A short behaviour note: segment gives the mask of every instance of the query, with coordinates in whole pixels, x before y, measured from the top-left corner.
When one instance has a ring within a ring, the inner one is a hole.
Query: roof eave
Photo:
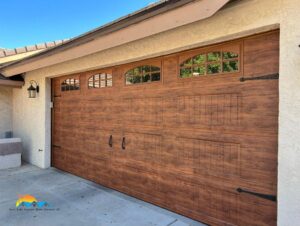
[[[0,68],[2,70],[9,67],[26,61],[34,58],[41,57],[47,55],[54,54],[57,52],[61,51],[83,44],[101,36],[106,35],[113,32],[134,24],[154,16],[184,5],[197,0],[163,0],[156,3],[150,5],[118,19],[97,28],[82,34],[76,37],[72,38],[61,45],[46,49],[38,53],[16,61],[7,64],[1,67]]]
[[[83,34],[66,42],[62,45],[47,49],[31,56],[22,59],[8,64],[0,68],[0,72],[6,76],[11,76],[14,74],[6,74],[5,71],[9,70],[15,67],[23,65],[43,58],[48,57],[75,47],[77,47],[90,42],[101,37],[120,30],[148,19],[167,12],[168,11],[175,9],[193,2],[203,2],[198,0],[164,0],[142,9],[135,12],[98,28],[91,31]],[[223,0],[223,6],[233,0]],[[27,72],[28,71],[23,71],[20,73]]]

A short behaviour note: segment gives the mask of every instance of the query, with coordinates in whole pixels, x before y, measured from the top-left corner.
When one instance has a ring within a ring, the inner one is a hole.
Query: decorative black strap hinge
[[[56,145],[52,145],[52,147],[57,148],[61,148],[61,146]]]
[[[279,79],[279,74],[277,73],[273,74],[265,75],[262,76],[254,77],[242,77],[240,78],[240,82],[244,82],[248,80],[270,80]]]
[[[272,201],[277,202],[277,196],[264,194],[253,192],[241,189],[242,188],[237,188],[237,192],[241,193],[245,193],[249,194],[265,199]]]

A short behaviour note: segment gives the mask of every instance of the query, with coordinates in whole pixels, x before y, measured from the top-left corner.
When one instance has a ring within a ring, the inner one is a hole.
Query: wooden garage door
[[[230,42],[140,62],[53,79],[53,99],[54,103],[52,137],[52,163],[55,167],[174,211],[211,225],[276,225],[277,207],[276,199],[277,189],[278,94],[279,31],[275,31]]]

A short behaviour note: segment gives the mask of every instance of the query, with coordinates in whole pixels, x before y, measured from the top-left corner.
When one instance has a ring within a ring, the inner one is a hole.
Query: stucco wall
[[[13,96],[12,88],[8,87],[0,86],[0,139],[5,137],[5,132],[12,131],[12,94]]]
[[[284,9],[281,14],[280,68],[280,78],[279,82],[280,104],[279,110],[280,114],[279,123],[279,161],[278,194],[279,198],[278,213],[279,219],[277,224],[286,226],[299,225],[300,219],[300,131],[300,50],[299,46],[300,42],[300,5],[298,0],[282,1],[282,5],[286,1]]]
[[[47,79],[43,76],[31,76],[29,73],[26,77],[25,86],[21,89],[13,89],[13,128],[14,136],[22,138],[24,148],[22,158],[26,161],[42,168],[46,168],[50,166],[50,141],[51,137],[50,132],[50,120],[51,116],[50,107],[50,79]],[[37,94],[37,98],[32,99],[28,98],[28,94],[27,89],[30,85],[30,80],[35,80],[39,85],[41,91]]]
[[[185,49],[240,36],[242,34],[257,32],[274,25],[280,25],[281,32],[280,37],[280,96],[279,149],[278,206],[278,225],[287,226],[297,225],[300,221],[300,138],[299,134],[300,122],[299,118],[300,112],[300,50],[298,46],[300,42],[300,5],[298,0],[243,0],[221,11],[211,18],[188,25],[150,37],[82,58],[27,73],[26,78],[27,85],[21,90],[14,90],[14,112],[13,116],[14,126],[14,132],[24,140],[26,149],[26,158],[31,162],[41,167],[49,167],[50,118],[49,113],[49,82],[46,78],[94,68],[99,68],[115,64],[159,55],[166,53]],[[27,99],[26,90],[30,79],[38,80],[41,86],[40,96],[36,99]],[[39,153],[38,149],[44,150]]]

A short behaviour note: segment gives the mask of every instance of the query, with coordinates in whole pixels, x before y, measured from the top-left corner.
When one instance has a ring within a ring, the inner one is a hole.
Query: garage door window
[[[206,54],[200,54],[188,59],[180,64],[180,78],[198,77],[200,76],[215,75],[225,73],[231,73],[239,71],[239,54],[232,52],[213,51],[215,52],[204,53]]]
[[[80,85],[79,80],[80,79],[71,78],[64,80],[61,84],[61,91],[71,91],[78,90],[80,89]]]
[[[98,88],[112,87],[112,75],[110,74],[104,73],[100,73],[102,74],[97,74],[90,77],[88,81],[88,87],[89,89]]]
[[[148,83],[160,81],[161,77],[161,71],[159,67],[155,66],[147,65],[143,65],[145,66],[140,66],[127,71],[125,75],[126,85],[130,85],[142,83]]]

